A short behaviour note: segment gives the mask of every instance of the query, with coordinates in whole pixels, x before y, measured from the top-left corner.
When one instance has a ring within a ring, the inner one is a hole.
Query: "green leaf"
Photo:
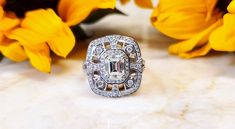
[[[111,14],[114,14],[127,15],[125,14],[116,8],[114,9],[99,9],[90,14],[82,23],[86,24],[90,24],[94,23],[98,21],[104,17]]]

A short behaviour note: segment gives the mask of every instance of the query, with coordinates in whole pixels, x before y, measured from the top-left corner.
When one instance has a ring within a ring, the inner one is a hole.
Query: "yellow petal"
[[[6,31],[11,29],[18,25],[20,22],[20,20],[18,19],[4,18],[1,20],[0,19],[0,23],[1,27],[0,25],[0,31]]]
[[[158,5],[154,10],[151,17],[151,21],[154,26],[161,32],[170,37],[178,39],[188,39],[192,37],[196,34],[200,32],[214,23],[222,16],[219,12],[215,11],[212,12],[211,9],[214,9],[215,2],[211,0],[208,1],[210,2],[206,2],[203,0],[179,0],[172,2],[172,0],[160,0],[159,4]]]
[[[205,18],[206,21],[210,20],[213,15],[218,13],[219,10],[215,10],[217,9],[215,8],[217,3],[219,2],[216,0],[207,0],[203,2],[207,3],[206,4],[206,8],[207,12],[206,19]]]
[[[64,27],[58,35],[59,36],[55,37],[48,41],[48,43],[53,52],[54,52],[58,55],[64,57],[66,57],[72,49],[74,47],[75,43],[75,39],[73,34],[69,27],[66,25],[64,25]]]
[[[39,10],[28,11],[25,18],[22,22],[21,24],[22,28],[34,31],[40,35],[44,36],[45,37],[49,37],[54,34],[60,29],[62,28],[63,24],[62,20],[60,19],[52,9],[46,9],[48,10],[43,9],[39,9]]]
[[[140,6],[138,7],[147,8],[153,8],[153,5],[151,0],[135,0],[136,5]]]
[[[28,48],[30,47],[34,47],[33,44],[43,43],[50,39],[58,33],[60,33],[58,31],[62,28],[64,24],[61,20],[55,13],[53,10],[49,9],[46,10],[42,9],[38,9],[40,10],[29,11],[26,13],[26,17],[24,19],[21,24],[21,27],[14,30],[9,33],[6,34],[9,38],[17,40],[22,43],[22,44]]]
[[[114,8],[116,3],[116,0],[80,0],[60,0],[58,7],[58,11],[60,16],[63,20],[65,22],[70,26],[78,24],[86,18],[94,9],[101,8],[105,9],[106,8]]]
[[[16,28],[18,29],[15,29],[7,33],[6,34],[7,37],[11,39],[17,40],[18,41],[24,46],[28,48],[34,49],[34,45],[36,45],[44,43],[48,40],[48,36],[44,36],[36,32],[29,29],[20,28]]]
[[[211,48],[210,44],[207,44],[203,46],[202,47],[195,50],[193,50],[189,52],[184,53],[180,53],[179,56],[183,58],[192,58],[206,55],[211,49]]]
[[[116,0],[91,0],[89,1],[93,1],[91,2],[95,1],[93,2],[97,4],[93,7],[96,7],[92,9],[95,9],[99,8],[102,9],[108,9],[106,8],[114,9],[116,4]]]
[[[5,0],[0,0],[0,6],[3,6],[5,4]]]
[[[224,20],[223,26],[220,27],[215,30],[211,35],[209,41],[211,45],[211,46],[214,50],[221,51],[235,51],[235,28],[234,30],[235,22],[235,14],[230,14],[228,13],[224,15],[223,22]]]
[[[25,47],[25,51],[29,58],[30,62],[32,65],[33,66],[40,71],[47,73],[49,73],[51,69],[51,60],[50,56],[49,47],[45,44],[41,44],[35,47],[37,47],[37,50],[33,50],[26,48]]]
[[[13,42],[3,43],[4,41],[0,44],[0,51],[3,55],[11,60],[18,62],[23,61],[27,59],[27,57],[24,51],[24,50],[21,45],[17,42]]]
[[[209,36],[214,29],[215,29],[222,24],[222,20],[218,20],[218,21],[210,26],[210,27],[199,33],[190,39],[188,40],[182,41],[176,44],[171,45],[168,50],[169,50],[170,53],[176,54],[183,53],[191,51],[194,47],[199,46],[205,44],[208,40]]]
[[[120,0],[120,3],[124,5],[128,3],[129,2],[131,1],[129,0]]]
[[[4,11],[2,7],[0,5],[0,20],[1,20],[4,14]]]
[[[161,12],[170,11],[187,11],[193,13],[193,12],[196,13],[201,12],[206,14],[207,15],[208,13],[212,15],[215,7],[217,3],[217,0],[186,0],[179,0],[172,2],[172,0],[159,0],[158,6],[157,6],[160,10]]]
[[[13,16],[9,17],[8,18],[7,14],[4,14],[4,12],[1,6],[0,8],[0,31],[7,31],[17,26],[18,24],[19,26],[20,20],[19,19]]]
[[[64,23],[62,21],[55,13],[53,10],[49,9],[46,10],[42,9],[38,9],[40,10],[31,11],[27,13],[25,19],[22,21],[21,28],[18,28],[6,34],[9,38],[14,39],[18,41],[24,46],[31,49],[31,50],[35,49],[35,45],[43,44],[44,43],[48,43],[48,44],[52,50],[54,52],[58,55],[64,57],[66,57],[70,51],[71,51],[75,44],[75,38],[72,32],[68,26]]]
[[[235,0],[232,0],[227,8],[228,12],[231,13],[235,13]]]
[[[4,34],[2,33],[0,33],[0,45],[1,43],[4,38]]]

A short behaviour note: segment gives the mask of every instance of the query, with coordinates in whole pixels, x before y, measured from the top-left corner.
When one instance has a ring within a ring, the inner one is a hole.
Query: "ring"
[[[83,64],[83,68],[88,77],[89,84],[93,92],[99,95],[107,97],[120,97],[128,95],[133,93],[137,91],[140,86],[141,81],[142,77],[142,73],[144,68],[144,60],[142,59],[140,49],[136,41],[132,38],[126,36],[116,35],[105,36],[91,41],[88,47],[86,59],[85,63]]]

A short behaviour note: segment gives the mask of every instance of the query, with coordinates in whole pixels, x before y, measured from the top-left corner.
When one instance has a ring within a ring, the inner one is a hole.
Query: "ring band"
[[[137,91],[140,86],[141,81],[142,77],[142,73],[144,68],[144,60],[142,59],[140,49],[136,41],[132,38],[126,36],[116,35],[110,35],[108,36],[102,37],[94,40],[90,42],[87,52],[86,60],[83,66],[84,70],[88,77],[89,84],[93,92],[99,95],[107,97],[120,97],[128,95],[133,93]]]

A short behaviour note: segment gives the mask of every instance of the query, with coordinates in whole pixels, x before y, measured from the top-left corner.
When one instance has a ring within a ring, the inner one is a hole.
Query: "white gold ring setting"
[[[136,41],[132,38],[126,36],[116,35],[111,35],[103,37],[91,41],[88,47],[86,60],[83,66],[84,70],[88,77],[89,84],[93,92],[99,95],[107,97],[120,97],[125,96],[131,94],[135,92],[139,89],[142,77],[144,66],[144,60],[142,59],[140,49]]]

